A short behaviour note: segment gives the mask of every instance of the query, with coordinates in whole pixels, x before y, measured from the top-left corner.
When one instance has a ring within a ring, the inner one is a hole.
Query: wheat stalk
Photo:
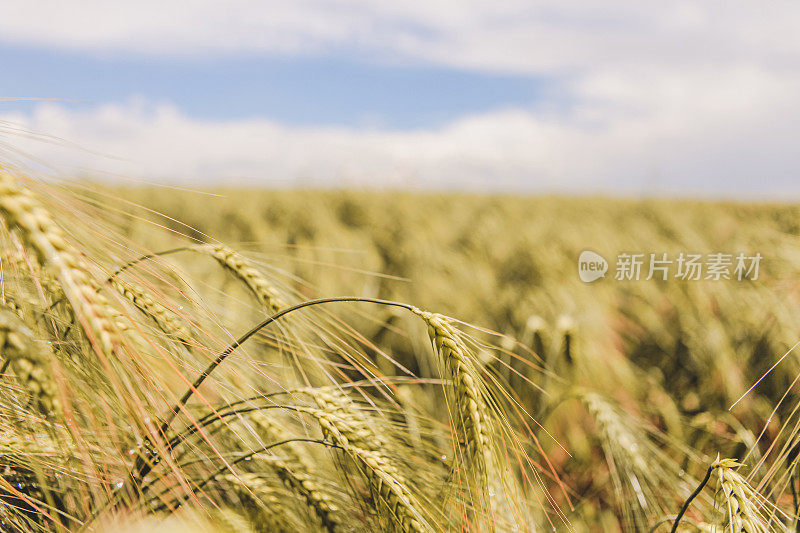
[[[646,527],[661,513],[666,512],[672,504],[674,497],[684,497],[684,491],[690,488],[693,482],[664,450],[648,438],[651,429],[634,415],[628,413],[616,405],[608,398],[595,392],[578,388],[572,392],[585,406],[598,429],[599,438],[609,471],[617,502],[625,521],[637,530]]]
[[[628,426],[621,421],[619,414],[613,406],[601,395],[593,392],[583,391],[578,395],[594,419],[602,435],[602,440],[614,449],[621,451],[630,462],[634,471],[639,474],[649,471],[648,463],[642,453],[643,451],[638,443],[639,439],[632,433]]]
[[[362,410],[357,408],[353,401],[341,390],[334,387],[308,388],[306,391],[320,408],[341,418],[342,424],[346,424],[346,430],[350,436],[350,440],[356,442],[363,448],[373,450],[386,449],[389,445],[388,439],[374,429],[375,421],[367,417]]]
[[[65,299],[62,289],[57,280],[52,274],[43,269],[34,256],[26,256],[22,251],[21,243],[19,246],[19,250],[4,250],[4,260],[8,261],[9,266],[13,267],[15,271],[23,274],[30,278],[31,282],[40,284],[44,292],[49,295],[51,301],[56,302]]]
[[[773,530],[783,529],[784,526],[776,514],[786,515],[750,486],[747,481],[737,470],[742,464],[733,459],[720,459],[718,455],[716,460],[710,465],[704,478],[684,503],[680,511],[674,520],[670,533],[676,533],[681,521],[692,502],[707,484],[714,473],[718,476],[718,484],[717,499],[724,508],[724,528],[732,533],[767,533]],[[760,512],[759,507],[770,507],[769,520]]]

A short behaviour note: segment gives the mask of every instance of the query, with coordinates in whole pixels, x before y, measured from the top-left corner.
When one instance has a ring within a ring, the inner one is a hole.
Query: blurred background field
[[[603,509],[625,521],[621,508],[636,506],[634,489],[612,483],[608,470],[625,468],[614,463],[609,436],[586,418],[586,410],[563,399],[575,388],[587,387],[622,405],[621,415],[652,430],[659,450],[693,448],[695,456],[669,455],[678,468],[698,473],[717,454],[743,458],[751,448],[756,459],[769,450],[781,426],[792,424],[793,400],[773,411],[800,371],[797,356],[788,357],[745,397],[745,393],[799,340],[798,293],[800,210],[792,204],[480,195],[312,191],[214,190],[210,194],[162,189],[114,189],[114,194],[153,210],[125,208],[148,222],[125,218],[125,234],[152,250],[167,249],[182,241],[181,233],[202,242],[222,241],[243,251],[285,287],[307,297],[345,294],[412,302],[496,332],[498,345],[535,365],[522,365],[512,356],[490,363],[543,427],[537,431],[566,483],[574,490],[580,512],[602,515]],[[614,257],[624,251],[655,254],[759,252],[763,255],[758,280],[690,281],[677,279],[645,281],[646,265],[640,281],[614,280]],[[353,326],[422,378],[437,375],[406,336],[413,318],[386,310],[353,318]],[[584,248],[597,251],[611,262],[606,278],[588,284],[578,280],[577,257]],[[654,504],[644,513],[654,520],[663,495],[653,490]],[[174,232],[151,232],[153,221]],[[547,434],[552,434],[572,456],[567,455]],[[677,512],[664,504],[663,514]],[[646,458],[658,464],[658,453]]]
[[[800,431],[796,392],[800,213],[794,204],[588,197],[474,195],[309,190],[124,188],[85,182],[38,182],[7,171],[0,173],[3,379],[0,389],[0,427],[6,434],[0,457],[10,467],[0,475],[0,521],[18,531],[92,527],[110,531],[128,524],[181,524],[227,531],[509,531],[642,531],[668,529],[685,503],[689,506],[679,530],[769,531],[797,527]],[[623,253],[676,257],[681,254],[762,256],[758,271],[738,279],[732,264],[727,279],[680,279],[673,265],[667,280],[648,279],[645,265],[638,280],[616,280],[616,259]],[[610,262],[606,277],[587,284],[578,276],[578,257],[589,248]]]

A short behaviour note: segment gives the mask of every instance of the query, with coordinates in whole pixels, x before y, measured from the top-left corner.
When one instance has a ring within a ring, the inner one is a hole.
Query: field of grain
[[[122,189],[81,182],[65,185],[37,181],[8,169],[0,172],[0,245],[2,249],[0,425],[0,517],[3,531],[670,531],[795,531],[798,526],[798,355],[791,350],[800,339],[800,210],[792,205],[656,200],[309,191]],[[649,279],[615,280],[616,258],[621,254],[762,255],[757,279],[707,279]],[[578,256],[591,249],[611,263],[605,278],[586,284],[578,277]]]

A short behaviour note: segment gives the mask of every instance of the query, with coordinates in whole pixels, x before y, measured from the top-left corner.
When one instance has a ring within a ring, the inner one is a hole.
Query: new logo
[[[600,255],[590,250],[583,250],[578,259],[578,273],[581,280],[587,283],[592,282],[600,278],[604,277],[608,269],[608,262]]]

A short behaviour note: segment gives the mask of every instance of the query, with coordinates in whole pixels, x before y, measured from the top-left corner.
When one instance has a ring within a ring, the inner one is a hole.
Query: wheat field
[[[3,531],[761,531],[798,531],[798,362],[800,253],[800,210],[794,205],[660,200],[224,189],[203,192],[150,187],[120,189],[86,182],[58,183],[5,166],[0,172],[0,347],[0,525]],[[614,259],[621,253],[678,254],[761,253],[758,279],[614,279]],[[578,276],[577,257],[590,248],[611,262],[606,278],[586,284]]]

